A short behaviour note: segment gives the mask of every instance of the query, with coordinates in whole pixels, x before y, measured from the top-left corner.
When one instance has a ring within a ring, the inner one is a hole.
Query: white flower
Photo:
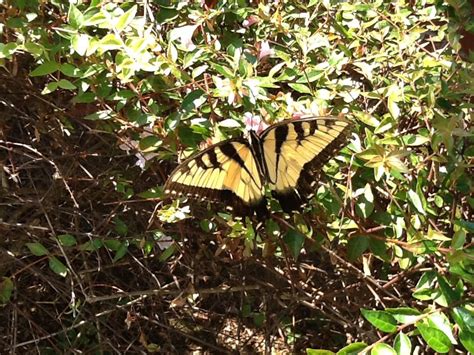
[[[261,42],[260,49],[258,55],[258,59],[261,60],[264,58],[273,54],[273,50],[270,46],[268,41]]]
[[[244,115],[244,123],[247,131],[254,131],[257,133],[261,133],[262,131],[268,127],[268,125],[264,123],[260,116],[258,115],[254,115],[250,112],[246,112]]]

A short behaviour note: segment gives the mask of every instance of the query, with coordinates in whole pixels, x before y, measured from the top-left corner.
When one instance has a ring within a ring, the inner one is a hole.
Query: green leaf
[[[363,254],[367,249],[369,245],[369,238],[365,236],[355,236],[350,238],[347,244],[347,252],[349,260],[353,261],[355,260]]]
[[[369,126],[373,127],[377,127],[380,125],[380,121],[373,116],[365,112],[358,112],[354,114],[360,121]]]
[[[59,86],[58,82],[52,82],[48,83],[41,93],[44,95],[54,92],[58,87]]]
[[[204,103],[206,102],[207,98],[204,91],[200,89],[191,92],[184,98],[182,102],[181,107],[184,111],[191,111],[198,108]]]
[[[172,21],[177,18],[181,11],[177,11],[174,7],[159,6],[159,12],[155,16],[156,21],[161,24],[168,23]]]
[[[397,331],[397,322],[395,318],[389,313],[384,311],[361,309],[362,315],[373,325],[378,329],[384,332],[391,333]]]
[[[424,211],[422,203],[420,198],[416,192],[412,190],[408,190],[408,195],[412,203],[418,212],[424,215],[427,213]]]
[[[453,223],[455,223],[455,225],[459,226],[467,230],[468,232],[473,233],[474,233],[474,221],[457,220]]]
[[[29,75],[33,77],[47,75],[56,71],[60,69],[60,64],[51,60],[40,65],[36,68]]]
[[[461,330],[465,330],[469,332],[474,333],[474,313],[472,310],[468,310],[465,306],[458,306],[460,307],[455,307],[452,312],[453,317],[456,323],[457,323]]]
[[[0,43],[0,59],[5,58],[11,58],[11,57],[16,51],[19,46],[15,43],[14,42],[10,42],[5,44],[4,43]],[[26,44],[25,47],[26,49]]]
[[[31,42],[26,42],[24,45],[26,51],[38,58],[39,57],[43,54],[45,50],[44,46],[41,45],[37,43]],[[1,45],[0,47],[1,49]]]
[[[390,257],[387,254],[387,245],[385,241],[370,236],[369,241],[369,248],[375,256],[377,256],[382,259],[386,261],[390,261]]]
[[[362,342],[355,342],[343,348],[336,353],[336,355],[356,355],[358,354],[367,347],[367,344]]]
[[[99,46],[102,51],[104,51],[120,49],[123,45],[122,41],[116,36],[113,34],[108,34],[99,41]]]
[[[465,330],[461,330],[459,334],[459,339],[461,343],[466,349],[470,354],[474,354],[474,333]]]
[[[394,119],[398,118],[400,114],[400,109],[397,103],[400,97],[398,96],[400,95],[399,90],[394,90],[388,97],[388,108],[390,113]]]
[[[112,118],[114,114],[112,110],[101,110],[103,111],[98,111],[94,113],[88,115],[83,118],[87,120],[93,120],[91,121],[98,120],[107,120]]]
[[[176,252],[177,248],[175,244],[173,244],[163,251],[159,257],[159,261],[162,262],[166,261],[167,260]]]
[[[57,258],[53,256],[49,257],[49,266],[52,271],[59,275],[63,277],[66,277],[67,275],[67,269],[65,265]]]
[[[408,336],[401,332],[398,333],[394,340],[394,348],[397,354],[398,355],[400,355],[411,354],[411,350],[412,346],[411,342]]]
[[[120,246],[116,252],[114,257],[113,259],[113,263],[114,263],[123,258],[126,254],[128,250],[129,242],[127,241],[123,241]]]
[[[455,249],[462,249],[464,244],[466,240],[466,233],[464,229],[461,228],[455,232],[451,243],[451,247]]]
[[[125,237],[128,233],[128,228],[127,224],[118,217],[115,217],[113,223],[114,221],[114,228],[115,230],[120,236]]]
[[[84,251],[95,251],[99,249],[103,246],[103,242],[101,240],[97,239],[93,239],[83,244],[79,247],[79,250]]]
[[[137,5],[134,5],[133,7],[120,16],[115,27],[119,32],[123,30],[125,28],[132,22],[135,17],[137,10]]]
[[[392,117],[389,116],[389,117],[384,118],[379,125],[375,128],[374,133],[379,134],[383,133],[390,130],[394,127],[396,122],[394,121]]]
[[[315,349],[307,348],[306,350],[306,354],[309,355],[335,355],[335,353],[331,351],[327,350],[319,349]]]
[[[289,83],[288,85],[294,90],[300,93],[306,94],[310,94],[312,93],[310,89],[307,85],[295,83]]]
[[[59,69],[61,73],[70,77],[80,77],[82,74],[81,70],[73,65],[68,63],[62,63]]]
[[[26,243],[26,245],[29,249],[32,254],[36,256],[41,256],[48,255],[49,253],[49,252],[41,243],[35,242],[33,243]]]
[[[76,88],[76,86],[70,82],[71,81],[64,79],[62,79],[57,82],[59,87],[63,89],[70,90],[75,90]]]
[[[397,322],[405,324],[414,322],[418,319],[421,314],[419,311],[413,308],[407,307],[400,307],[398,308],[386,308],[385,311],[389,313],[395,318]]]
[[[234,79],[235,77],[235,76],[232,70],[222,65],[213,63],[210,63],[213,69],[217,71],[217,72],[225,77],[230,79]]]
[[[113,27],[112,26],[109,21],[109,19],[105,16],[104,12],[97,12],[91,16],[86,18],[83,25],[86,26],[94,26],[98,25],[98,27],[109,28]],[[90,7],[94,6],[91,3]]]
[[[77,242],[74,236],[70,234],[64,234],[62,235],[58,235],[57,238],[59,242],[62,246],[71,247],[76,245],[77,243]]]
[[[423,323],[417,323],[416,326],[420,333],[423,338],[430,347],[434,350],[440,353],[446,353],[450,350],[452,345],[450,340],[446,334],[440,330],[434,327],[429,326]]]
[[[438,274],[437,276],[437,280],[440,287],[442,293],[446,299],[447,303],[448,306],[461,299],[461,294],[456,293],[456,291],[450,286],[446,280],[446,278]]]
[[[13,290],[14,285],[11,279],[5,276],[0,284],[0,304],[7,304],[10,300]]]
[[[397,355],[397,353],[390,345],[383,343],[378,343],[372,348],[371,353],[373,355]]]
[[[436,312],[431,314],[426,318],[428,325],[437,329],[443,332],[450,340],[451,344],[457,344],[457,342],[455,338],[454,337],[452,329],[453,327],[448,318],[444,313],[440,312]]]
[[[265,314],[263,313],[253,313],[252,317],[253,319],[253,321],[256,327],[261,328],[265,320]]]
[[[147,136],[139,140],[139,147],[142,152],[152,152],[157,150],[161,145],[163,141],[157,136],[156,136],[150,135],[152,136]]]
[[[404,144],[408,146],[420,146],[425,144],[429,142],[431,138],[420,135],[410,134],[408,134],[401,137]]]
[[[72,4],[71,3],[69,8],[68,15],[68,22],[73,28],[78,29],[82,27],[84,23],[84,15],[79,11],[77,7]]]
[[[107,240],[103,240],[103,245],[107,248],[113,251],[117,252],[119,248],[120,248],[122,244],[120,240],[116,239],[105,239]]]
[[[300,232],[293,229],[289,229],[291,230],[288,230],[283,238],[283,240],[288,247],[294,259],[297,259],[299,255],[304,244],[305,238],[305,236],[301,233]]]
[[[364,218],[368,218],[372,213],[374,209],[374,198],[370,184],[366,184],[364,188],[356,190],[356,195],[360,195],[357,200],[356,206],[356,213],[360,216]]]

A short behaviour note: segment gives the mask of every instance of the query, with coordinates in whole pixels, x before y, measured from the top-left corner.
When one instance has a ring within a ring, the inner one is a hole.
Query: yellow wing
[[[350,122],[336,117],[314,117],[298,120],[287,120],[272,126],[263,132],[261,137],[264,156],[265,168],[269,185],[275,197],[279,199],[282,207],[286,212],[301,208],[305,195],[309,195],[314,191],[315,175],[323,166],[329,160],[346,144],[351,128]]]
[[[192,156],[182,163],[173,171],[165,185],[165,193],[174,196],[186,196],[190,198],[222,203],[227,207],[231,207],[240,214],[248,214],[252,209],[262,208],[266,204],[261,174],[258,168],[257,163],[248,143],[242,139],[233,139],[216,144]]]

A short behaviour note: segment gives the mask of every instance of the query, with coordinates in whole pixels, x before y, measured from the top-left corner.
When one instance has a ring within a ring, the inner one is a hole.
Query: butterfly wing
[[[289,120],[281,122],[266,129],[261,136],[262,148],[264,156],[264,162],[268,180],[274,196],[279,200],[284,211],[289,212],[300,209],[306,197],[313,192],[316,181],[316,174],[323,166],[330,159],[346,144],[351,128],[350,122],[336,117],[314,117],[298,120]]]
[[[235,213],[242,215],[249,215],[254,209],[259,213],[264,213],[266,202],[264,198],[264,192],[261,174],[252,150],[247,142],[243,139],[231,139],[214,145],[192,156],[179,165],[172,173],[165,185],[165,193],[174,196],[186,196],[190,198],[221,203],[234,209]]]

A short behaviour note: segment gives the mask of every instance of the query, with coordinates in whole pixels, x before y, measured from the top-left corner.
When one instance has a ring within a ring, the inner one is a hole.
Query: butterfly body
[[[279,201],[285,213],[300,209],[306,198],[314,191],[315,175],[322,167],[346,142],[351,126],[348,121],[334,117],[312,117],[298,120],[286,120],[269,127],[260,134],[250,130],[248,140],[242,137],[224,141],[211,146],[185,160],[172,172],[165,186],[165,193],[174,196],[186,196],[190,198],[218,202],[232,208],[238,215],[249,215],[255,211],[260,217],[266,214],[265,186],[268,185],[273,195]]]

